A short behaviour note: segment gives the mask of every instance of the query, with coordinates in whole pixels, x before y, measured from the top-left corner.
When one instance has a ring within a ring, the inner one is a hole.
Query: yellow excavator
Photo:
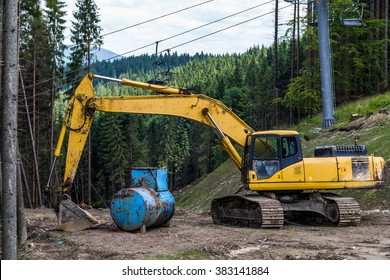
[[[63,198],[59,205],[57,215],[60,228],[65,231],[76,231],[98,226],[100,222],[87,212],[71,201],[69,194],[84,146],[90,130],[95,111],[113,113],[156,114],[177,116],[197,121],[214,129],[219,138],[220,144],[229,155],[241,173],[242,179],[242,187],[247,190],[244,194],[236,194],[220,198],[216,198],[212,201],[211,210],[213,222],[217,224],[246,226],[268,228],[278,228],[283,226],[285,219],[299,218],[320,219],[338,226],[352,226],[360,224],[360,207],[355,199],[321,191],[328,190],[371,188],[380,188],[386,185],[384,158],[366,154],[365,146],[355,144],[350,146],[327,146],[317,147],[314,158],[304,158],[299,135],[296,131],[282,130],[273,130],[256,132],[236,115],[232,110],[219,101],[202,94],[195,94],[183,89],[133,81],[126,79],[117,79],[89,73],[79,84],[68,105],[55,153],[56,158],[59,156],[67,128],[69,133],[63,184]],[[122,85],[146,89],[151,91],[151,95],[133,96],[94,96],[93,79],[122,83]],[[243,148],[243,156],[236,150],[231,140]]]

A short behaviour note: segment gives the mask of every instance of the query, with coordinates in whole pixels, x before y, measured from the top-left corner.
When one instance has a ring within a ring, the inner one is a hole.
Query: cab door
[[[283,169],[291,165],[301,161],[303,159],[301,147],[300,140],[298,135],[285,135],[287,136],[282,136],[280,137],[281,165],[281,169]]]
[[[265,134],[261,134],[248,137],[247,144],[244,155],[244,165],[246,178],[244,178],[244,182],[250,182],[261,181],[265,183],[269,178],[273,177],[272,180],[283,181],[285,176],[287,180],[300,181],[303,175],[303,169],[302,152],[298,135],[287,135]],[[290,175],[294,173],[294,177]]]

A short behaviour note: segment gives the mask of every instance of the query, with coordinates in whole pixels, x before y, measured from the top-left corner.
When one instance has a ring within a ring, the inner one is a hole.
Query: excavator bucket
[[[73,232],[96,227],[103,223],[99,221],[94,217],[87,211],[79,207],[78,205],[71,201],[70,197],[68,195],[64,195],[64,197],[59,206],[58,219],[58,223],[60,227],[63,231]]]

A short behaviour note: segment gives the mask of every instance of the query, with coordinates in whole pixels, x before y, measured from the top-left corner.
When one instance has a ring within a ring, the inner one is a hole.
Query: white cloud
[[[240,53],[255,45],[270,45],[273,40],[273,30],[274,14],[263,15],[274,11],[274,1],[257,8],[194,31],[160,43],[158,47],[160,51],[179,45],[258,16],[259,18],[193,42],[172,50],[181,53],[188,53],[193,54],[197,52],[214,53]],[[258,1],[248,0],[215,0],[203,5],[190,9],[131,28],[104,37],[104,43],[103,47],[117,53],[122,54],[153,43],[230,15],[269,1],[265,0]],[[125,0],[94,0],[100,10],[101,26],[105,34],[179,10],[205,1],[206,0],[170,1],[145,0],[141,1]],[[280,11],[280,20],[286,22],[291,16],[292,7]],[[75,7],[74,0],[66,0],[68,7],[68,20],[72,19],[72,12]],[[155,45],[128,54],[135,55],[142,53],[154,53]],[[280,1],[279,8],[290,4]]]

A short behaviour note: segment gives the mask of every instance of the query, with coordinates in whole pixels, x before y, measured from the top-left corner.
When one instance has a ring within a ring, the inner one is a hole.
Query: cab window
[[[278,141],[277,137],[256,137],[254,141],[253,148],[253,155],[252,168],[256,173],[258,179],[265,179],[271,177],[275,173],[280,170],[278,156],[277,141]]]
[[[253,154],[253,158],[256,159],[275,159],[278,157],[277,150],[277,138],[275,137],[256,137],[255,140]]]
[[[282,146],[282,157],[285,158],[296,155],[297,153],[297,145],[296,138],[294,137],[283,137],[281,138]]]

